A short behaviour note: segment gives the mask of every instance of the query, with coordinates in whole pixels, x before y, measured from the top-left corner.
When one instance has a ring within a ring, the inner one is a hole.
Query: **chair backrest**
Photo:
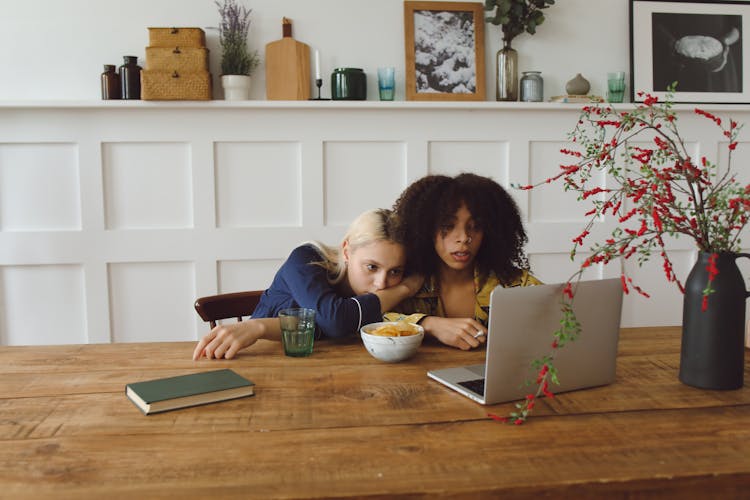
[[[242,317],[251,315],[261,298],[263,291],[260,290],[256,291],[251,291],[221,294],[203,297],[197,299],[194,305],[196,311],[203,320],[210,323],[211,328],[215,328],[217,320],[232,318],[242,321]]]

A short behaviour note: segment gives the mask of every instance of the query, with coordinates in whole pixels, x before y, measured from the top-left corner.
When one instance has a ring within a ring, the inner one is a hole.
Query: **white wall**
[[[0,65],[3,76],[0,80],[0,100],[100,99],[99,77],[103,64],[122,64],[122,55],[137,55],[143,63],[148,38],[147,26],[186,26],[209,27],[218,25],[218,12],[212,0],[36,0],[31,2],[0,0]],[[329,75],[334,68],[344,66],[362,67],[368,75],[368,94],[370,99],[376,98],[375,70],[378,66],[391,65],[397,68],[397,99],[403,99],[404,37],[402,0],[245,0],[245,5],[253,9],[250,44],[262,54],[266,43],[281,38],[281,19],[285,16],[293,19],[294,37],[320,51],[322,75]],[[545,97],[564,93],[564,84],[579,72],[589,79],[594,93],[603,94],[607,71],[628,70],[628,0],[560,0],[545,12],[547,19],[534,36],[524,34],[514,40],[513,45],[519,52],[519,70],[540,70],[545,82]],[[501,36],[498,27],[486,24],[486,55],[488,100],[494,100],[494,56],[499,47]],[[215,83],[219,72],[220,53],[216,31],[207,31],[211,68]],[[260,66],[251,96],[256,99],[265,98],[264,68]],[[330,95],[329,80],[324,78],[324,95]],[[215,84],[215,96],[219,97],[220,87]]]
[[[279,37],[282,16],[294,19],[295,37],[320,50],[324,75],[339,66],[362,66],[369,74],[370,103],[266,102],[262,67],[250,103],[100,102],[99,75],[105,63],[120,63],[122,54],[143,56],[149,26],[209,26],[217,23],[213,1],[177,0],[39,0],[32,2],[1,0],[0,61],[4,72],[0,82],[0,344],[27,344],[195,339],[206,331],[191,308],[194,297],[214,293],[266,287],[279,263],[297,243],[313,238],[335,243],[352,217],[365,208],[390,205],[407,183],[430,172],[451,174],[468,170],[493,177],[504,185],[541,179],[560,164],[559,152],[577,118],[577,107],[558,104],[484,103],[374,103],[374,69],[381,65],[396,65],[400,82],[396,99],[403,99],[403,12],[401,0],[254,0],[252,45],[259,47]],[[592,92],[601,94],[605,72],[628,67],[628,0],[559,0],[535,36],[521,35],[513,45],[520,51],[520,68],[542,70],[546,96],[562,93],[565,82],[579,71],[591,80]],[[559,188],[536,193],[512,192],[527,216],[528,250],[535,273],[546,282],[565,280],[575,267],[567,258],[571,238],[581,231],[581,208]],[[622,314],[625,327],[681,323],[681,295],[664,280],[657,261],[632,271],[653,299],[627,296]],[[680,120],[696,153],[716,157],[722,143],[711,123],[696,117],[690,106],[680,106]],[[689,240],[670,244],[678,273],[685,278],[695,256]],[[500,40],[497,28],[487,26],[488,101],[494,96],[493,58]],[[715,106],[708,108],[744,123],[750,122],[748,106]],[[218,49],[215,33],[209,32],[212,72],[218,76]],[[750,143],[741,139],[736,166],[750,163]],[[616,267],[592,269],[592,278],[618,275]],[[750,173],[740,167],[744,182],[750,181]],[[750,263],[740,262],[747,276]]]

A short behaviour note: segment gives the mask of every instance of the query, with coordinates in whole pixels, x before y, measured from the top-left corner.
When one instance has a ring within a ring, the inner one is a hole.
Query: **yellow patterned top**
[[[414,297],[407,299],[397,306],[398,312],[388,312],[383,315],[385,321],[406,321],[412,323],[417,323],[427,316],[445,317],[444,307],[440,298],[437,277],[433,276],[426,280],[422,288]],[[475,267],[474,276],[474,286],[476,296],[474,318],[487,326],[488,319],[490,295],[496,286],[501,285],[506,288],[522,286],[531,286],[541,284],[541,282],[524,269],[519,277],[507,284],[500,282],[493,272],[488,275],[480,275]]]

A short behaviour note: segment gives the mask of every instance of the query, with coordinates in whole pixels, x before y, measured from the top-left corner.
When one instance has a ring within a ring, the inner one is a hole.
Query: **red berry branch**
[[[692,238],[699,250],[713,254],[708,268],[709,278],[703,293],[703,310],[707,308],[717,270],[715,260],[718,252],[737,252],[740,248],[740,234],[747,223],[750,206],[750,185],[742,185],[736,178],[730,164],[741,125],[730,119],[727,126],[722,119],[701,109],[695,109],[695,113],[714,122],[727,142],[728,158],[726,169],[721,170],[704,156],[696,160],[690,156],[678,128],[672,100],[675,86],[671,85],[664,102],[649,94],[638,93],[644,100],[631,111],[620,112],[606,102],[584,106],[575,127],[569,135],[573,147],[562,149],[561,153],[572,159],[572,163],[561,165],[558,174],[535,184],[514,187],[526,190],[561,181],[565,190],[578,193],[578,200],[588,203],[587,221],[581,233],[572,239],[571,260],[591,235],[596,224],[613,217],[619,222],[606,239],[591,243],[588,256],[568,281],[562,292],[560,328],[554,332],[550,352],[531,364],[536,373],[536,391],[527,396],[508,417],[489,416],[519,425],[527,420],[539,396],[552,397],[549,384],[559,382],[554,362],[558,350],[578,337],[581,330],[573,309],[576,285],[585,269],[593,264],[605,265],[617,259],[621,265],[621,280],[624,293],[635,292],[648,297],[647,293],[634,283],[625,270],[624,261],[634,258],[640,266],[656,254],[661,258],[666,279],[684,292],[665,247],[664,236]],[[607,178],[606,186],[600,185],[599,178]]]

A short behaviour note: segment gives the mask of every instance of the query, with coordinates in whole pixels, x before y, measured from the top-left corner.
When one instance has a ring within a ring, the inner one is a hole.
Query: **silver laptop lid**
[[[539,359],[552,352],[553,332],[560,327],[562,290],[565,284],[549,284],[519,288],[497,288],[491,293],[486,363],[484,404],[490,404],[519,399],[536,390],[536,385],[526,386],[525,381],[535,382],[536,375],[530,365],[534,359]],[[550,390],[554,393],[614,383],[622,301],[622,287],[619,279],[580,281],[577,287],[573,307],[582,329],[580,337],[558,351],[554,364],[558,371],[560,385],[550,384]]]

